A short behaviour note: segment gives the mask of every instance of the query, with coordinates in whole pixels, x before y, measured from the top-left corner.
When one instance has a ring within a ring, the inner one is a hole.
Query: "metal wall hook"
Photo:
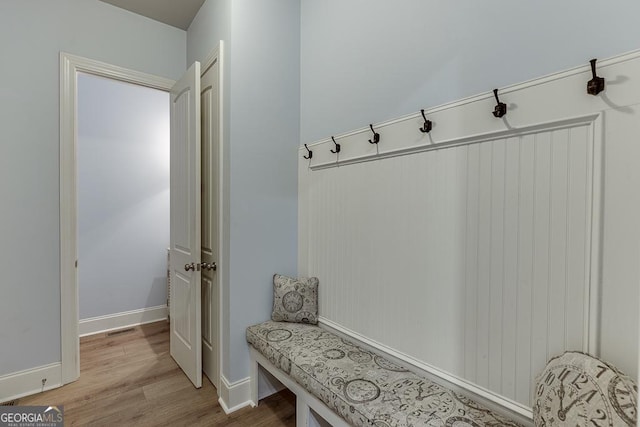
[[[341,149],[341,145],[337,143],[336,142],[334,137],[332,136],[330,137],[332,138],[334,145],[335,143],[335,150],[331,149],[330,151],[335,154],[339,153]]]
[[[305,147],[308,152],[308,156],[303,156],[303,158],[307,159],[311,159],[313,154],[312,150],[309,149],[307,145],[308,144],[304,144]]]
[[[429,133],[432,129],[432,121],[428,120],[425,115],[424,109],[421,109],[421,113],[424,120],[424,126],[418,129],[423,133]]]
[[[497,104],[494,109],[493,113],[494,117],[499,118],[503,117],[507,112],[507,105],[499,100],[498,95],[498,89],[494,89],[493,91]]]
[[[380,140],[380,134],[374,131],[372,124],[370,124],[371,131],[373,132],[373,140],[370,139],[369,142],[371,144],[378,144]]]
[[[596,65],[597,59],[591,59],[590,62],[592,73],[592,79],[587,84],[587,93],[595,96],[604,90],[605,86],[605,79],[596,75]]]

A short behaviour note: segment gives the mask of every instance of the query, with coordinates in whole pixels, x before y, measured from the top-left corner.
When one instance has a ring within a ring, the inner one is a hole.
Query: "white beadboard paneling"
[[[550,181],[552,184],[550,190],[550,208],[549,287],[548,300],[546,305],[548,313],[547,349],[547,356],[544,363],[552,356],[561,354],[565,349],[567,321],[566,316],[566,309],[570,306],[583,305],[581,298],[577,304],[567,300],[566,295],[571,284],[567,279],[567,259],[569,255],[567,251],[567,240],[569,227],[568,208],[569,195],[568,178],[568,147],[570,143],[578,146],[577,140],[572,140],[571,129],[553,132],[553,143],[551,148],[552,164]],[[577,283],[578,287],[584,289],[584,283]],[[584,227],[580,237],[588,230]],[[584,206],[584,199],[580,205]]]
[[[491,208],[491,202],[492,188],[491,184],[492,166],[492,144],[480,144],[478,180],[479,184],[478,194],[479,202],[479,212],[477,218],[478,238],[477,262],[478,270],[476,280],[467,284],[477,288],[475,330],[477,356],[475,361],[476,367],[476,383],[483,387],[488,388],[489,377],[488,373],[489,359],[489,317],[491,313],[491,297],[490,293],[491,279],[490,275],[491,261],[491,237],[492,233],[491,224],[492,215]]]
[[[519,223],[516,231],[518,243],[516,260],[517,280],[517,286],[515,291],[517,296],[516,322],[515,389],[515,400],[519,402],[527,402],[529,398],[531,375],[532,343],[532,298],[533,292],[534,214],[534,201],[535,139],[533,134],[518,139],[520,155],[518,219]]]
[[[479,158],[480,153],[479,145],[469,145],[468,150],[467,183],[466,238],[465,275],[465,313],[466,317],[464,330],[465,336],[465,363],[464,376],[469,380],[477,383],[477,371],[476,367],[477,353],[477,337],[475,331],[475,326],[478,313],[478,288],[474,285],[477,281],[479,266],[478,259],[479,249],[479,229],[478,225],[480,196],[479,185]]]
[[[622,295],[637,293],[637,272],[618,260],[629,258],[624,253],[638,253],[638,231],[622,202],[627,197],[631,211],[640,214],[639,197],[622,191],[620,185],[640,177],[622,150],[632,150],[628,131],[637,127],[638,79],[629,77],[640,75],[640,53],[627,57],[599,62],[599,73],[609,79],[606,92],[597,97],[587,96],[584,89],[590,73],[587,67],[501,90],[511,104],[506,118],[496,120],[491,114],[495,100],[483,95],[426,112],[437,125],[429,136],[414,134],[422,121],[415,115],[373,126],[382,136],[377,148],[367,142],[371,132],[367,127],[335,138],[343,146],[340,156],[319,156],[316,163],[301,161],[299,187],[300,225],[299,272],[320,277],[320,314],[325,320],[391,349],[489,395],[522,414],[530,414],[532,383],[548,359],[568,348],[592,352],[608,356],[608,361],[630,366],[628,353],[638,350],[616,335],[612,319],[637,318],[637,308]],[[331,139],[309,145],[315,152],[334,148]],[[614,238],[625,242],[619,249]],[[602,204],[602,194],[612,203]],[[615,313],[616,304],[626,309]]]
[[[550,213],[549,196],[552,184],[550,180],[551,156],[551,132],[534,135],[534,174],[533,181],[534,185],[533,200],[533,236],[532,243],[533,247],[532,262],[532,285],[531,308],[532,312],[531,325],[531,369],[528,374],[529,379],[534,366],[539,366],[548,360],[548,348],[547,335],[549,330],[548,317],[549,283],[549,266],[550,254],[549,250],[550,230]]]
[[[489,333],[489,367],[488,371],[489,383],[488,389],[501,390],[502,382],[502,349],[504,318],[504,277],[503,273],[506,255],[504,251],[505,229],[505,169],[506,141],[502,139],[492,143],[491,198],[491,220],[490,263],[489,320],[489,331],[500,331],[500,333]]]
[[[568,349],[586,350],[582,338],[584,331],[584,294],[589,284],[581,275],[579,280],[569,280],[569,258],[583,274],[588,263],[591,227],[585,220],[584,208],[589,204],[592,182],[589,164],[594,141],[587,129],[594,126],[593,118],[558,127],[556,122],[527,133],[424,152],[308,173],[309,185],[309,273],[322,278],[320,310],[327,319],[526,406],[535,373],[541,371],[549,357]],[[568,347],[567,330],[580,338],[571,337],[572,347]],[[575,217],[568,216],[574,210],[583,212]]]
[[[532,342],[532,317],[533,307],[531,303],[533,294],[533,259],[534,248],[533,241],[535,233],[534,225],[535,155],[535,135],[527,135],[519,139],[520,163],[518,194],[518,220],[517,233],[518,246],[516,260],[517,281],[516,296],[516,322],[515,389],[515,401],[520,402],[526,402],[529,396],[531,376]]]
[[[588,290],[577,285],[589,281],[590,251],[585,241],[587,237],[580,231],[589,226],[591,219],[589,213],[591,209],[591,189],[587,180],[591,176],[592,152],[582,152],[577,145],[569,145],[568,162],[568,181],[567,216],[570,220],[567,229],[567,238],[568,246],[567,250],[566,269],[567,279],[572,285],[567,287],[565,302],[583,300],[588,296]],[[584,325],[588,323],[588,307],[584,305],[572,304],[565,304],[565,348],[584,348],[586,344],[584,331],[589,329]],[[587,139],[591,138],[586,127],[572,129],[572,136],[577,139]]]
[[[509,396],[516,396],[516,371],[518,312],[518,269],[519,253],[518,249],[519,237],[519,224],[520,204],[519,191],[521,170],[520,165],[520,151],[521,145],[518,138],[508,138],[505,145],[504,205],[503,242],[504,253],[502,277],[503,289],[502,321],[501,360],[501,389],[503,394]],[[512,319],[506,323],[504,319]]]

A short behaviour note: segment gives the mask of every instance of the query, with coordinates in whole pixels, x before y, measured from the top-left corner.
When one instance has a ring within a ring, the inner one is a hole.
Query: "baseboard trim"
[[[150,323],[167,319],[168,313],[167,305],[160,306],[152,307],[124,312],[84,319],[79,321],[79,336],[81,337],[139,325]]]
[[[62,385],[61,376],[61,362],[55,363],[17,372],[0,377],[0,402],[5,402],[60,387]],[[44,386],[41,381],[46,378]]]
[[[221,375],[220,380],[220,392],[219,403],[226,414],[229,414],[252,404],[251,399],[251,379],[250,377],[231,383],[227,380],[225,376]]]

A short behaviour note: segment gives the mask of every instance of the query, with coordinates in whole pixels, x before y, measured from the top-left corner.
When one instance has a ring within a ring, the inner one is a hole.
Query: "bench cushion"
[[[358,426],[396,427],[425,426],[459,427],[502,426],[515,427],[520,425],[508,420],[471,400],[417,375],[381,356],[371,352],[316,326],[269,321],[247,328],[247,341],[270,361],[352,425]]]

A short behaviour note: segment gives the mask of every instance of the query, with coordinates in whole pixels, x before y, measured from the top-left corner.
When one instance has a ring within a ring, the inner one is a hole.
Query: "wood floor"
[[[290,426],[295,426],[295,396],[287,390],[263,400],[257,408],[245,408],[227,416],[218,403],[216,390],[204,375],[202,389],[195,389],[169,355],[169,329],[167,321],[136,327],[134,331],[111,336],[103,334],[82,338],[80,343],[81,375],[79,380],[63,387],[19,400],[18,405],[64,405],[65,425],[70,426]]]

